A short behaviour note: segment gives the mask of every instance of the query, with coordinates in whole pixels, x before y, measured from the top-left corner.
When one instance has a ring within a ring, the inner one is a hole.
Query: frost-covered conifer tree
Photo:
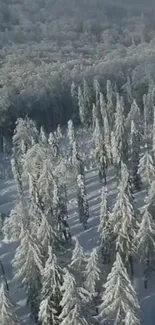
[[[97,115],[97,111],[96,106],[93,102],[92,111],[92,128],[94,132],[96,121]]]
[[[107,193],[104,187],[102,189],[101,201],[100,212],[100,221],[98,230],[100,235],[100,243],[102,255],[105,263],[110,261],[111,250],[112,246],[112,236],[110,218],[110,213],[107,200]]]
[[[75,123],[75,124],[79,123],[80,119],[79,115],[78,102],[78,90],[74,82],[74,80],[71,85],[71,89],[72,105],[73,110],[72,113],[72,118]]]
[[[88,201],[87,197],[85,184],[84,177],[83,175],[79,174],[77,178],[77,182],[78,198],[79,215],[79,219],[80,221],[83,225],[84,229],[88,228],[87,227],[87,222],[89,218],[89,208]]]
[[[117,93],[117,99],[116,112],[115,119],[114,132],[112,135],[112,141],[113,159],[114,163],[117,169],[117,177],[119,174],[121,161],[122,161],[126,162],[128,158],[128,146],[127,142],[125,126],[124,111],[124,106],[123,99]]]
[[[20,278],[25,285],[27,289],[28,299],[28,303],[30,304],[33,315],[34,314],[36,320],[37,318],[38,309],[39,305],[38,296],[41,286],[41,275],[43,267],[42,262],[43,256],[42,258],[40,245],[39,243],[34,236],[32,237],[29,230],[23,230],[20,239],[20,243],[16,250],[15,256],[13,262],[13,266],[15,270],[15,278]]]
[[[99,315],[102,320],[108,319],[106,320],[111,321],[116,325],[123,325],[126,315],[129,311],[136,317],[138,317],[140,307],[137,298],[136,293],[133,288],[121,258],[120,254],[117,251],[116,260],[113,265],[112,269],[107,278],[107,280],[104,286],[104,290],[102,300],[100,307],[100,313]]]
[[[52,133],[52,131],[49,135],[48,140],[49,145],[52,153],[55,158],[58,158],[60,153],[59,146],[59,138],[57,134],[57,132]]]
[[[69,230],[69,226],[67,222],[68,215],[67,208],[67,204],[65,195],[64,191],[64,187],[62,187],[58,186],[56,182],[54,182],[53,197],[53,215],[55,222],[56,228],[61,238],[64,237],[64,239],[68,241],[69,240],[71,239],[70,231]]]
[[[102,117],[100,103],[100,85],[97,79],[94,79],[94,87],[96,100],[95,105],[93,105],[95,109],[96,113],[95,111],[95,115],[93,114],[92,113],[92,118],[94,121],[92,121],[94,125],[94,123],[95,119],[94,120],[96,114],[96,118],[98,118],[101,125],[102,127]]]
[[[132,171],[132,175],[133,183],[136,189],[139,190],[140,188],[140,177],[138,173],[138,169],[140,160],[140,134],[138,129],[136,126],[135,122],[132,119],[131,124],[131,157]]]
[[[140,176],[142,180],[146,185],[147,189],[148,192],[150,185],[155,178],[155,169],[152,157],[150,153],[149,154],[148,150],[146,146],[146,150],[144,154],[141,158],[139,164],[138,172],[137,172]]]
[[[141,222],[139,225],[139,227],[135,240],[136,246],[137,244],[137,249],[140,255],[140,257],[144,264],[144,287],[147,288],[147,284],[148,280],[150,274],[153,269],[154,256],[155,246],[155,222],[152,217],[148,210],[148,205],[146,205],[144,209]]]
[[[133,100],[132,91],[131,82],[130,77],[127,77],[127,81],[123,88],[125,89],[126,94],[128,103],[131,104]]]
[[[78,90],[78,98],[79,114],[82,125],[83,124],[84,126],[86,118],[85,106],[83,93],[81,88],[79,85]]]
[[[152,144],[153,154],[155,158],[155,105],[153,109],[154,114],[153,119],[153,129],[152,134],[153,132],[152,137]]]
[[[109,122],[109,124],[111,128],[112,129],[114,125],[114,116],[115,110],[113,100],[113,93],[112,84],[110,80],[107,80],[107,111]]]
[[[83,125],[87,127],[91,125],[91,114],[92,104],[91,93],[87,82],[84,78],[83,83],[83,92],[82,89],[79,85],[78,90],[78,99],[79,111],[80,119]]]
[[[60,321],[61,321],[61,325],[66,325],[70,324],[75,325],[79,324],[80,325],[90,325],[92,324],[91,319],[92,319],[89,315],[86,309],[86,306],[90,299],[90,296],[87,290],[81,287],[78,287],[74,277],[67,269],[65,271],[64,280],[63,284],[61,288],[62,296],[63,296],[61,301],[60,304],[62,308],[62,311],[59,317]]]
[[[100,279],[100,274],[101,272],[99,266],[98,256],[98,252],[96,248],[94,248],[90,254],[89,259],[88,257],[87,263],[84,274],[85,280],[84,284],[85,284],[86,289],[88,290],[92,297],[92,298],[95,297],[96,294],[97,284]]]
[[[80,244],[79,243],[78,239],[75,236],[75,245],[74,249],[72,253],[72,256],[70,265],[72,269],[73,269],[75,273],[79,274],[81,276],[84,271],[86,265],[87,259],[86,255],[85,254],[84,250]]]
[[[144,93],[143,97],[144,117],[144,135],[145,141],[147,144],[148,140],[148,122],[149,108],[147,99],[147,95],[145,94]]]
[[[51,245],[56,249],[59,245],[60,247],[59,238],[59,233],[56,232],[56,228],[55,224],[51,225],[47,217],[49,216],[45,216],[40,210],[41,217],[41,221],[39,227],[38,225],[37,234],[37,238],[40,243],[41,243],[42,249],[42,254],[45,258],[47,256],[48,250],[48,246]]]
[[[39,311],[39,320],[41,323],[41,325],[53,325],[59,324],[58,318],[59,314],[61,311],[60,305],[61,295],[61,288],[63,281],[62,274],[62,270],[60,266],[58,264],[57,259],[53,252],[52,251],[52,247],[48,245],[48,258],[46,262],[45,267],[42,272],[42,282],[41,297],[41,301]]]
[[[22,199],[23,195],[23,189],[22,174],[23,172],[21,167],[21,163],[19,163],[18,158],[15,154],[14,151],[14,147],[13,149],[13,153],[11,161],[12,171],[16,185],[18,194],[20,199]]]
[[[103,178],[106,186],[106,177],[107,159],[107,154],[105,146],[103,131],[100,126],[100,123],[98,118],[96,118],[96,122],[94,131],[93,136],[94,149],[93,151],[95,159],[96,159],[99,171],[99,177],[102,181]]]
[[[91,124],[91,114],[92,104],[92,100],[91,91],[87,81],[84,78],[83,83],[83,97],[84,101],[85,113],[85,124],[86,126],[90,126]]]
[[[19,323],[19,321],[15,311],[15,307],[12,304],[9,298],[7,290],[6,291],[4,283],[1,283],[0,290],[0,324],[3,325],[18,325]]]
[[[24,217],[23,211],[22,204],[20,201],[16,203],[14,207],[11,211],[9,217],[5,219],[3,227],[3,232],[6,238],[11,241],[14,242],[18,241],[20,236],[23,224],[23,220],[25,216]]]
[[[128,268],[130,264],[131,271],[131,275],[133,275],[133,268],[132,257],[135,253],[135,247],[134,242],[136,227],[136,221],[134,208],[132,200],[132,196],[130,191],[130,187],[128,181],[128,174],[125,175],[125,166],[123,166],[123,177],[118,188],[118,194],[116,198],[116,202],[113,209],[111,216],[110,221],[111,222],[113,227],[113,231],[115,235],[116,250],[121,254],[123,260],[127,265]]]
[[[104,137],[105,148],[107,159],[108,166],[109,165],[111,165],[112,161],[112,154],[111,137],[111,132],[108,120],[107,112],[106,111],[103,119],[103,123]]]
[[[136,126],[136,130],[137,128],[139,132],[142,133],[142,121],[141,123],[142,118],[141,116],[140,109],[137,104],[135,100],[134,99],[131,105],[131,108],[128,114],[125,122],[126,126],[126,129],[130,131],[131,127],[131,123],[133,120]]]
[[[107,107],[105,99],[103,94],[100,92],[100,107],[102,119],[102,121],[104,121],[105,113],[107,114]],[[109,120],[108,119],[108,124],[109,124]],[[108,116],[106,117],[108,118]]]
[[[40,130],[39,139],[42,144],[46,146],[48,142],[47,137],[44,130],[42,126],[41,126]]]
[[[69,120],[68,123],[68,134],[70,149],[70,154],[72,164],[73,162],[73,157],[74,153],[73,152],[74,148],[76,145],[76,139],[74,126],[72,120]]]
[[[140,321],[136,315],[135,314],[135,313],[130,310],[129,310],[126,315],[124,322],[124,325],[140,325]]]

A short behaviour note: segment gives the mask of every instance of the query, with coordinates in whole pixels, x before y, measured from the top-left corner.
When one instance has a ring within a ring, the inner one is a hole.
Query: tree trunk
[[[2,261],[0,259],[0,264],[2,272],[3,278],[5,282],[7,291],[9,291],[9,288],[7,280],[6,275]]]
[[[148,285],[148,269],[150,262],[148,257],[145,263],[144,276],[144,288],[147,289]]]

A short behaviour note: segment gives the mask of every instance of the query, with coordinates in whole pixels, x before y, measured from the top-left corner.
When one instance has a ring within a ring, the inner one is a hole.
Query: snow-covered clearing
[[[86,183],[89,202],[90,216],[88,223],[88,229],[84,232],[82,226],[79,222],[77,210],[76,193],[75,188],[68,188],[68,198],[69,220],[72,236],[77,236],[81,245],[82,245],[87,252],[91,251],[93,247],[96,247],[99,239],[97,230],[99,222],[100,199],[101,193],[101,184],[98,179],[97,172],[94,168],[86,172]],[[17,311],[21,321],[21,324],[25,324],[29,325],[34,324],[33,320],[29,316],[29,311],[26,305],[26,295],[20,283],[16,282],[13,278],[13,272],[11,262],[13,258],[16,244],[5,243],[2,239],[0,247],[0,257],[3,262],[9,285],[10,295],[13,301],[16,305]],[[135,277],[133,281],[133,285],[138,293],[141,307],[141,315],[142,325],[154,325],[155,313],[155,279],[152,277],[148,284],[148,289],[144,289],[143,284],[143,275],[140,266],[137,266],[135,273]],[[8,213],[13,206],[17,196],[16,188],[13,180],[4,181],[0,180],[0,212]],[[113,170],[110,170],[108,174],[108,201],[111,206],[113,205],[117,191],[116,187],[116,183]],[[145,191],[142,191],[135,195],[138,209],[144,203]]]

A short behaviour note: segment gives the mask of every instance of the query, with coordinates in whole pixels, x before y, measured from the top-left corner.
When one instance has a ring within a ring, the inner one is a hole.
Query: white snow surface
[[[87,252],[89,252],[98,245],[99,236],[97,231],[99,222],[100,205],[101,189],[102,185],[99,181],[96,169],[92,169],[86,172],[86,186],[88,195],[90,212],[90,217],[88,221],[88,229],[84,231],[79,221],[77,210],[76,191],[73,187],[68,189],[68,197],[69,221],[72,236],[77,236],[80,243]],[[26,324],[31,325],[35,324],[29,314],[29,309],[26,303],[26,294],[21,284],[13,279],[13,271],[11,263],[15,252],[16,244],[8,243],[4,240],[2,240],[0,246],[0,258],[3,263],[9,284],[10,296],[12,300],[16,305],[17,313],[20,319],[22,325]],[[138,294],[141,308],[141,325],[154,325],[155,313],[155,277],[150,279],[148,285],[148,289],[144,289],[142,268],[138,265],[135,271],[135,276],[133,280],[133,284]],[[0,180],[0,212],[9,213],[17,197],[16,187],[13,180],[3,181],[5,180]],[[108,173],[108,203],[113,207],[117,191],[114,171],[110,170]],[[139,208],[144,205],[145,191],[142,191],[135,195],[138,209]]]

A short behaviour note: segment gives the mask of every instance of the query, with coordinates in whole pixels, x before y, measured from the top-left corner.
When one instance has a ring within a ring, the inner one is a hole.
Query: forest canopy
[[[15,122],[18,117],[28,116],[36,120],[38,126],[43,124],[48,133],[59,124],[65,124],[71,117],[76,124],[77,120],[71,94],[71,86],[74,81],[77,88],[86,80],[91,91],[94,79],[98,80],[102,88],[102,92],[105,93],[107,80],[111,81],[113,86],[117,85],[118,91],[122,93],[128,78],[130,77],[133,95],[142,109],[142,95],[147,93],[150,80],[154,82],[155,70],[155,9],[152,1],[129,1],[125,1],[81,0],[77,1],[73,0],[19,0],[0,0],[0,70],[1,74],[0,87],[0,120],[1,132],[6,136],[12,134]]]

